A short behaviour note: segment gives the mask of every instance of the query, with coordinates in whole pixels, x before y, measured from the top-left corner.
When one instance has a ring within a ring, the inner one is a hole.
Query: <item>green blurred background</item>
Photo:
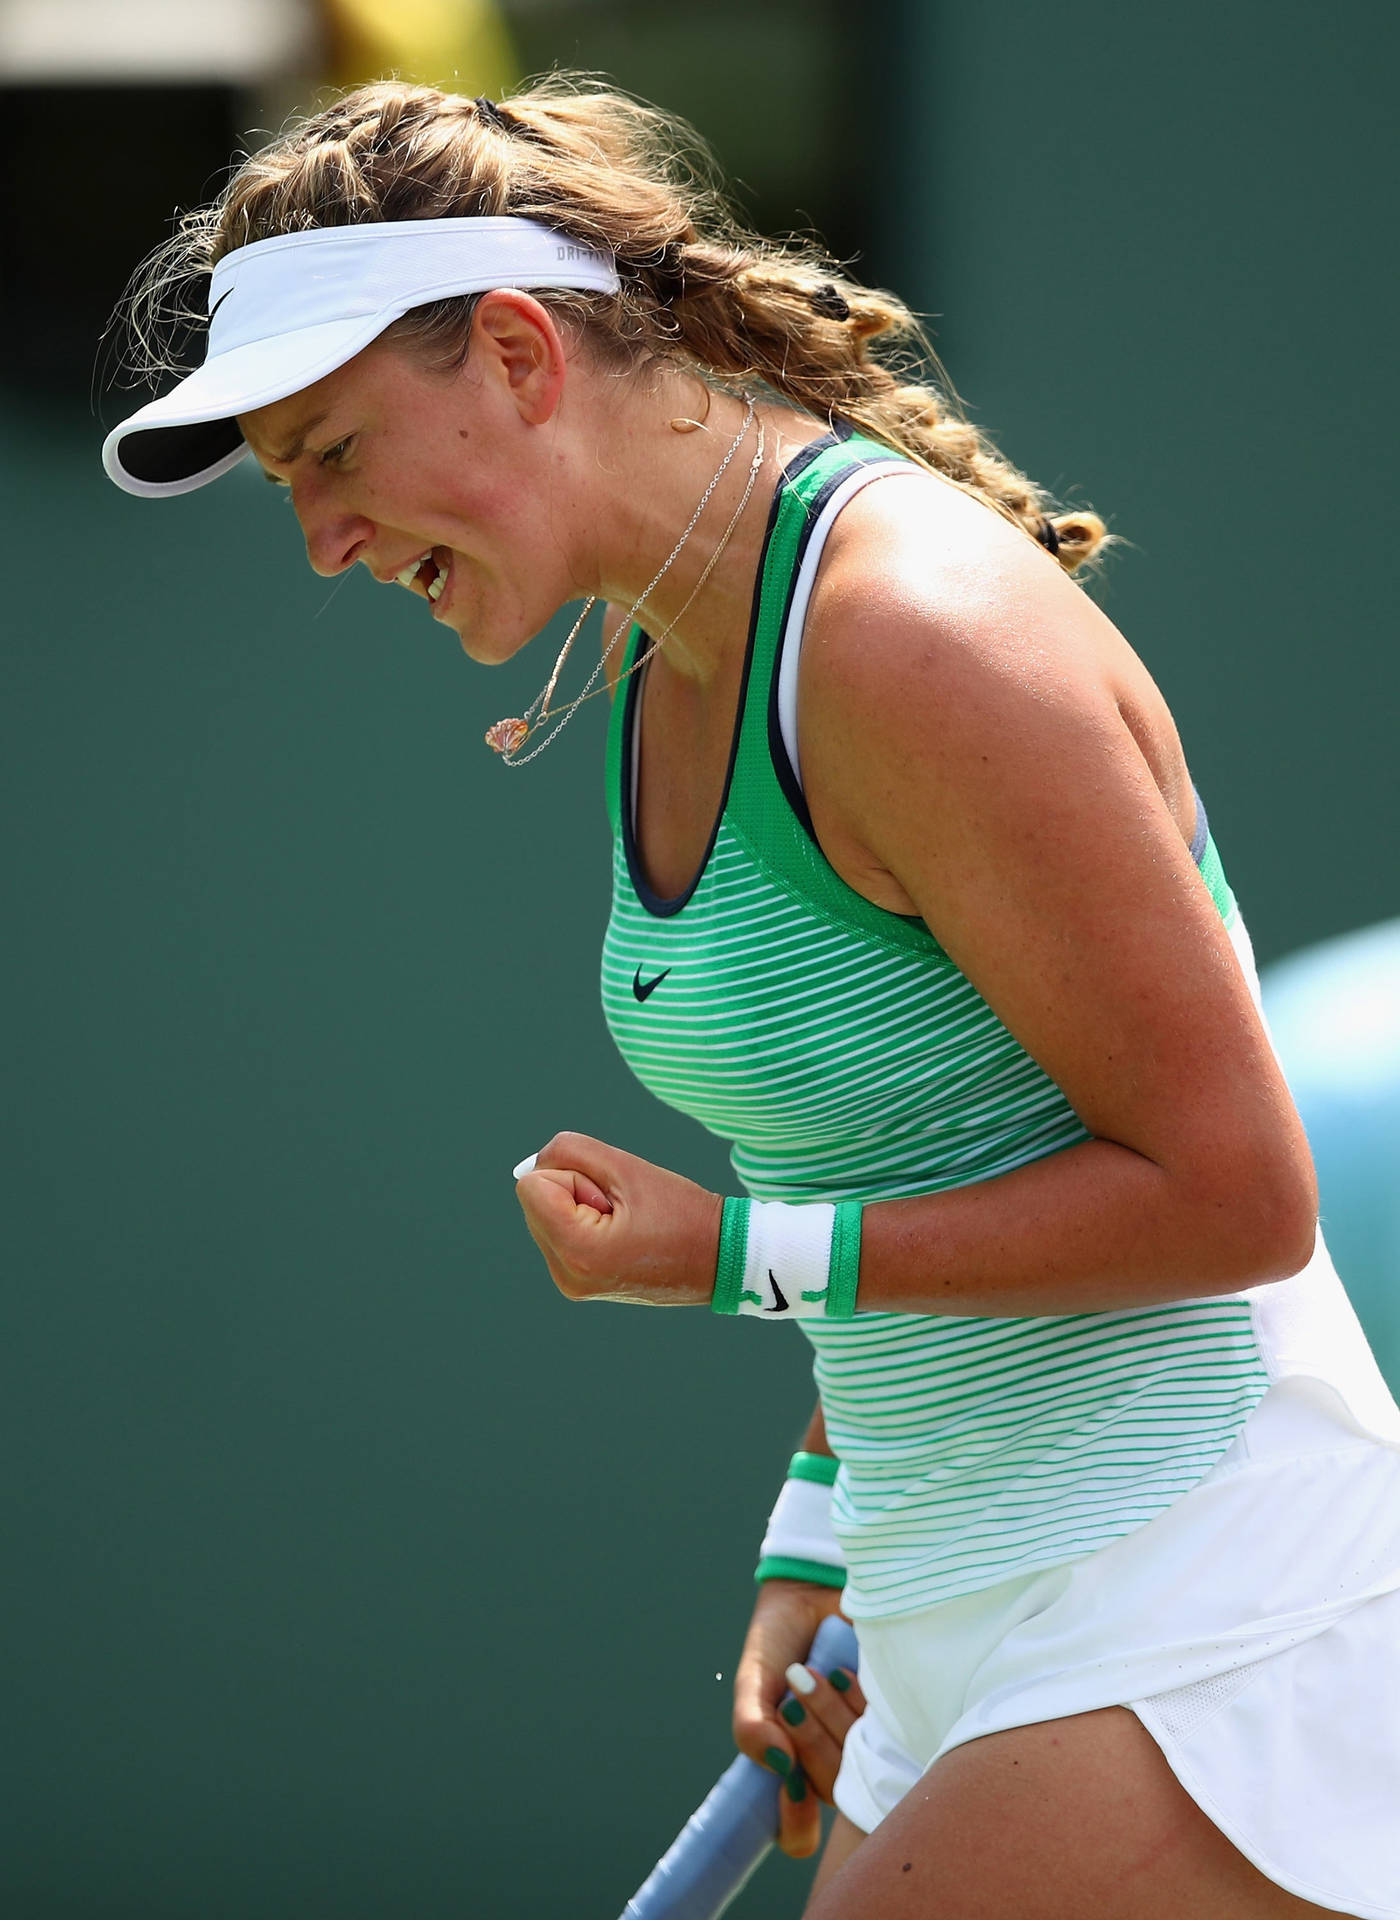
[[[555,63],[598,69],[697,122],[765,229],[810,228],[925,311],[972,414],[1064,499],[1095,505],[1125,539],[1096,594],[1165,687],[1262,959],[1399,911],[1391,441],[1396,399],[1394,8],[1238,0],[1160,8],[921,4],[579,4],[331,6],[270,53],[230,5],[235,52],[169,69],[141,52],[142,0],[107,65],[92,38],[43,57],[0,21],[0,86],[11,127],[0,216],[6,272],[0,447],[6,553],[7,1047],[4,1629],[8,1658],[0,1911],[19,1920],[613,1916],[728,1756],[727,1697],[761,1524],[812,1395],[801,1338],[690,1314],[590,1313],[557,1297],[518,1219],[508,1170],[559,1126],[581,1127],[723,1188],[722,1150],[632,1086],[603,1031],[595,984],[609,886],[599,702],[524,773],[506,773],[480,744],[483,726],[535,690],[543,649],[485,679],[405,596],[309,574],[287,509],[247,473],[162,505],[125,498],[103,479],[88,389],[96,332],[134,258],[209,189],[239,135],[311,97],[318,78],[413,68],[412,26],[431,74],[478,93]],[[797,1915],[807,1871],[772,1861],[733,1912]]]

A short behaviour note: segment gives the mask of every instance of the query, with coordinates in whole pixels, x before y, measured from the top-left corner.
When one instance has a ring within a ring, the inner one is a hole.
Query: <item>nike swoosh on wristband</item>
[[[789,1310],[789,1303],[779,1287],[774,1274],[770,1268],[768,1278],[776,1300],[776,1305],[764,1309],[768,1312],[785,1312]]]
[[[634,995],[638,1002],[644,1002],[668,975],[672,969],[669,967],[644,984],[641,978],[639,965],[634,973],[633,989]]]

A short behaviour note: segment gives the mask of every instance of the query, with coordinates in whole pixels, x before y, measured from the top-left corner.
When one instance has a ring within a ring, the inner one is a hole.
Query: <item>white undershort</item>
[[[857,1623],[867,1710],[848,1738],[834,1795],[840,1811],[866,1832],[878,1824],[926,1769],[955,1746],[993,1732],[1113,1705],[1129,1705],[1156,1739],[1178,1779],[1219,1828],[1264,1874],[1295,1895],[1366,1920],[1400,1920],[1400,1452],[1358,1431],[1328,1388],[1291,1379],[1271,1388],[1217,1468],[1165,1512],[1127,1538],[1070,1565],[1036,1572],[909,1616]]]

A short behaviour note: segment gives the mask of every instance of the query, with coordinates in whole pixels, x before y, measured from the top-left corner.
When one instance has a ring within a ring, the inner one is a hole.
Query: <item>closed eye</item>
[[[317,457],[318,466],[338,466],[343,459],[356,436],[350,435],[322,451]],[[263,468],[263,476],[271,485],[289,489],[289,482],[278,475]]]

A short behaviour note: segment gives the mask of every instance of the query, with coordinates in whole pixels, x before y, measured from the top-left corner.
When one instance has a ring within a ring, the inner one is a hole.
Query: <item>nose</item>
[[[324,577],[333,577],[343,572],[367,551],[374,534],[374,525],[362,515],[347,513],[297,498],[294,491],[293,504],[304,535],[309,563],[315,572]]]

